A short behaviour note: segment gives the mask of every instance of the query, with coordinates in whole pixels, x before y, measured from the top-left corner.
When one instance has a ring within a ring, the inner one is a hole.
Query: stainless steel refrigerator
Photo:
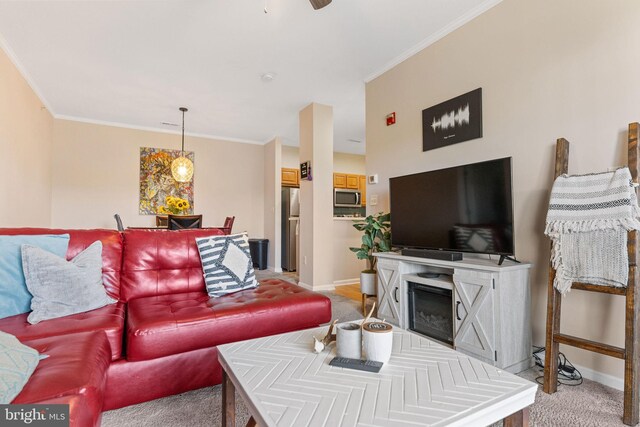
[[[288,271],[296,271],[297,267],[297,233],[299,222],[299,188],[285,188],[282,188],[282,248],[281,255],[282,253],[281,265],[282,269]]]

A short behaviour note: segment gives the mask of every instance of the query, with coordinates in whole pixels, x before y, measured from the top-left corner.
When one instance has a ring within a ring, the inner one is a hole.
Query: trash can
[[[267,269],[268,245],[268,239],[249,239],[249,248],[253,266],[261,270]]]

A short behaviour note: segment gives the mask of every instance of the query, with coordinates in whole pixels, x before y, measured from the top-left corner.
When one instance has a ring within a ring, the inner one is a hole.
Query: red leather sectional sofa
[[[0,330],[16,335],[24,343],[49,356],[41,361],[28,383],[12,403],[66,403],[70,405],[71,426],[99,425],[102,411],[121,407],[220,383],[222,371],[217,359],[217,345],[317,326],[331,319],[331,301],[324,296],[280,280],[264,280],[259,287],[215,299],[209,298],[206,292],[195,238],[223,233],[217,230],[128,230],[122,233],[114,230],[74,230],[17,228],[0,230],[2,235],[37,234],[71,234],[67,258],[72,258],[96,240],[101,240],[103,245],[103,281],[108,294],[117,299],[117,303],[92,311],[30,325],[26,320],[28,313],[0,319]]]

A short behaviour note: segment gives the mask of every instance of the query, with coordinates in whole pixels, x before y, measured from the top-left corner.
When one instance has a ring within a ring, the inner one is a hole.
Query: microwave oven
[[[362,207],[361,198],[361,192],[357,190],[343,189],[339,189],[337,187],[334,191],[334,207]]]

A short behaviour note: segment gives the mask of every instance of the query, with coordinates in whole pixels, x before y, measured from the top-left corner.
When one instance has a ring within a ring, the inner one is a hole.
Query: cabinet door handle
[[[458,321],[463,320],[460,318],[459,311],[459,307],[461,303],[461,301],[457,301],[456,303],[456,307],[455,312],[456,310],[456,317]]]
[[[398,288],[397,286],[394,290],[394,299],[396,303],[399,303],[398,297],[397,296]]]

